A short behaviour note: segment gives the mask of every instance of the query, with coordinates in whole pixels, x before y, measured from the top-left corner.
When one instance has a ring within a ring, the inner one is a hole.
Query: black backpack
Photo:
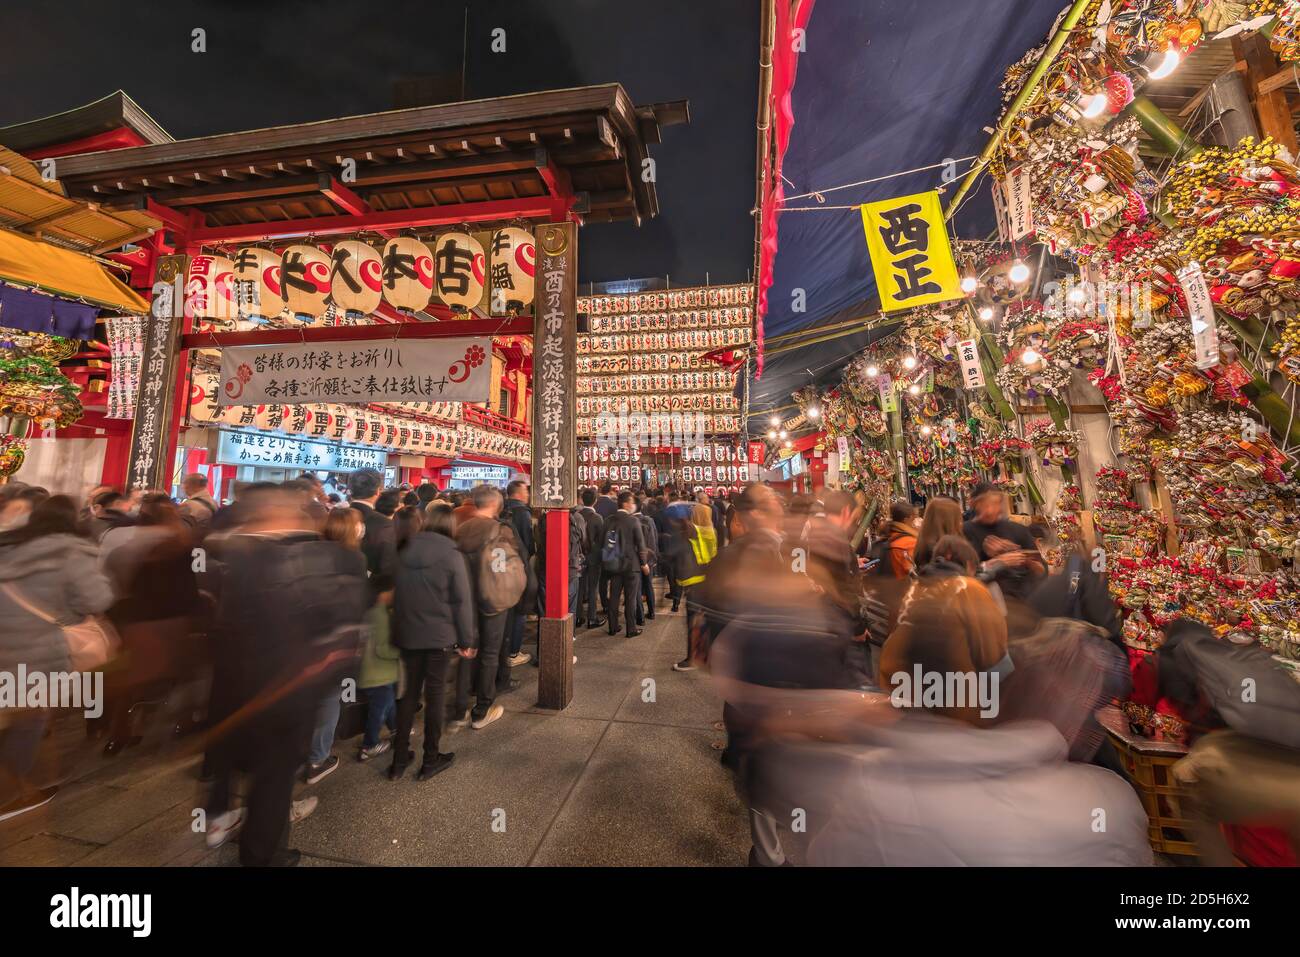
[[[611,520],[607,526],[604,544],[601,551],[601,561],[603,570],[609,573],[615,573],[623,571],[625,567],[623,542],[621,532],[616,523]]]

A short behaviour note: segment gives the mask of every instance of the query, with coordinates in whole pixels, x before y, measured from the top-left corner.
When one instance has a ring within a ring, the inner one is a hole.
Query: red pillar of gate
[[[545,606],[545,617],[549,619],[565,618],[569,613],[569,573],[568,550],[570,513],[565,509],[549,509],[544,512],[546,530],[545,579],[546,583]]]

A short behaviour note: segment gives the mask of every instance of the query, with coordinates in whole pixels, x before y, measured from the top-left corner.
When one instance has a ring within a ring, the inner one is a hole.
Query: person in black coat
[[[606,619],[600,615],[601,552],[605,538],[605,519],[594,509],[598,497],[594,488],[582,489],[581,497],[583,504],[578,510],[585,523],[585,549],[586,559],[579,586],[579,596],[575,621],[575,629],[584,621],[583,606],[586,606],[585,617],[586,627],[595,628],[604,625]]]
[[[451,765],[455,753],[439,753],[438,748],[445,713],[448,668],[456,657],[471,659],[477,652],[476,619],[467,563],[452,538],[454,522],[449,504],[438,502],[426,509],[424,529],[411,538],[396,555],[393,619],[393,642],[401,651],[407,682],[398,706],[393,762],[389,772],[390,779],[400,779],[414,754],[408,745],[415,712],[422,693],[425,701],[423,760],[417,779],[423,781]]]
[[[379,513],[375,507],[381,493],[383,478],[377,470],[363,469],[352,474],[349,479],[349,489],[352,507],[361,513],[365,530],[361,545],[361,549],[366,561],[372,595],[376,600],[379,595],[392,589],[396,554],[395,536],[391,519]]]
[[[650,554],[641,523],[635,514],[636,504],[635,497],[631,491],[623,491],[618,497],[618,508],[605,527],[607,539],[611,528],[618,531],[621,544],[621,555],[614,565],[605,564],[605,570],[610,583],[609,614],[609,634],[616,635],[619,630],[618,617],[620,596],[623,601],[628,638],[636,637],[641,633],[636,624],[642,575],[648,575]]]
[[[642,511],[635,515],[641,526],[647,549],[649,571],[642,573],[638,606],[637,624],[643,626],[645,619],[655,619],[655,604],[656,598],[653,583],[653,579],[659,558],[659,543],[657,527],[652,517]],[[645,606],[643,612],[640,604],[643,599]],[[639,509],[642,503],[638,502]]]

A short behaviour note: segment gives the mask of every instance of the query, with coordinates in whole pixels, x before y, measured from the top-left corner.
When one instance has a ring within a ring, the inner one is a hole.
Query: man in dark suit
[[[382,491],[383,479],[381,473],[372,469],[363,469],[352,474],[349,479],[349,489],[352,508],[360,512],[365,530],[361,543],[362,552],[366,560],[371,588],[372,601],[393,588],[396,554],[395,535],[391,519],[375,511],[375,505]]]
[[[582,611],[585,603],[585,620],[587,628],[601,627],[606,620],[598,614],[601,572],[601,553],[605,538],[605,521],[595,509],[597,495],[594,488],[582,489],[581,497],[583,504],[578,511],[585,523],[586,547],[586,563],[582,572],[579,590],[578,613],[575,619],[575,628],[581,625],[584,619]]]
[[[641,633],[636,624],[642,575],[649,575],[649,551],[641,524],[635,514],[636,508],[635,496],[628,489],[618,495],[618,509],[607,523],[606,538],[611,528],[618,530],[622,550],[615,568],[605,566],[610,583],[609,616],[609,634],[616,635],[619,629],[618,618],[620,595],[623,601],[628,638],[635,638]]]

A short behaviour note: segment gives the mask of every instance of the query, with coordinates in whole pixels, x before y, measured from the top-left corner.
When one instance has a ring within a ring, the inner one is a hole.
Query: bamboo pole
[[[1041,81],[1063,47],[1092,0],[1074,0],[1048,44],[1030,76],[1004,115],[986,146],[972,166],[951,199],[945,212],[945,219],[951,219],[963,199],[978,177],[993,159],[1003,139],[1021,110],[1036,97]]]

